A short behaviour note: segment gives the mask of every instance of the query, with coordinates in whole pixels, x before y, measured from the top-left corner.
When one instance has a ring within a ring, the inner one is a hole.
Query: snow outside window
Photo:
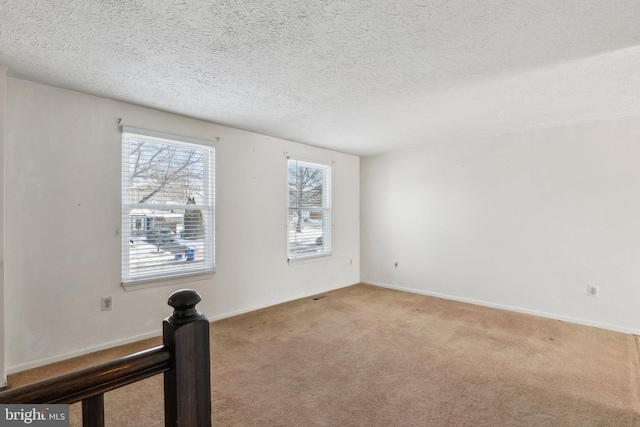
[[[327,165],[309,162],[290,158],[288,162],[288,216],[287,220],[288,260],[318,256],[330,255],[331,251],[331,167]]]
[[[214,178],[215,152],[214,143],[169,135],[133,128],[123,127],[122,206],[122,281],[124,285],[195,274],[214,272]]]

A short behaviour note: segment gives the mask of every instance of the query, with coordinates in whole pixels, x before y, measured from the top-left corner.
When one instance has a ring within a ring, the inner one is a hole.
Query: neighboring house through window
[[[122,281],[124,285],[214,271],[214,182],[215,148],[212,142],[164,134],[132,128],[123,127],[122,206]]]
[[[317,256],[330,255],[331,251],[331,167],[328,165],[289,158],[288,163],[288,224],[287,228],[288,244],[288,259],[291,260]]]

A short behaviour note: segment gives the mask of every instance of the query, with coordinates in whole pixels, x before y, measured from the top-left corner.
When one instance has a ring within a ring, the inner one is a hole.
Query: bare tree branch
[[[130,160],[132,164],[130,178],[137,191],[145,195],[139,195],[138,203],[145,203],[157,195],[162,195],[164,199],[177,196],[182,203],[186,203],[192,192],[193,182],[202,181],[202,168],[192,167],[202,161],[203,157],[199,151],[178,147],[140,142],[132,144]],[[185,182],[190,189],[185,189]]]
[[[289,187],[290,207],[295,208],[298,219],[296,227],[296,231],[300,232],[302,229],[302,211],[311,208],[318,208],[323,206],[323,169],[307,167],[294,165],[290,165],[289,170]]]

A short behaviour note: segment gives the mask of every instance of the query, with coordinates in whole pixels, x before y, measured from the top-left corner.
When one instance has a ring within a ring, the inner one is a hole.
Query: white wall
[[[5,302],[4,281],[4,205],[4,172],[5,150],[5,123],[6,101],[6,80],[7,68],[0,65],[0,162],[0,295],[1,299],[0,304],[0,387],[6,386],[5,357],[5,332],[4,309]]]
[[[502,137],[491,141],[442,145],[365,158],[361,161],[361,280],[365,282],[567,320],[630,333],[640,333],[640,131],[640,117],[617,120]],[[587,284],[600,286],[600,297],[587,296]]]
[[[6,287],[6,366],[9,373],[112,345],[160,334],[161,320],[172,313],[166,303],[169,293],[184,287],[196,288],[204,298],[199,307],[211,320],[359,282],[359,158],[96,97],[50,87],[8,77],[6,157]],[[121,133],[116,120],[120,117],[126,125],[209,140],[221,139],[217,150],[216,273],[210,279],[126,292],[120,285],[120,237]],[[333,257],[288,265],[286,261],[286,185],[287,167],[285,154],[334,163],[333,172]],[[100,312],[100,297],[113,294],[113,311]]]

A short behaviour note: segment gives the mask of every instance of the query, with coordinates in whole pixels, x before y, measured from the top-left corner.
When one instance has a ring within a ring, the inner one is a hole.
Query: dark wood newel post
[[[169,297],[168,304],[174,308],[173,315],[163,321],[163,344],[169,348],[171,355],[171,369],[164,373],[165,411],[165,427],[211,427],[210,349],[209,322],[207,318],[196,309],[195,305],[201,301],[201,297],[196,291],[184,289],[175,292]]]

